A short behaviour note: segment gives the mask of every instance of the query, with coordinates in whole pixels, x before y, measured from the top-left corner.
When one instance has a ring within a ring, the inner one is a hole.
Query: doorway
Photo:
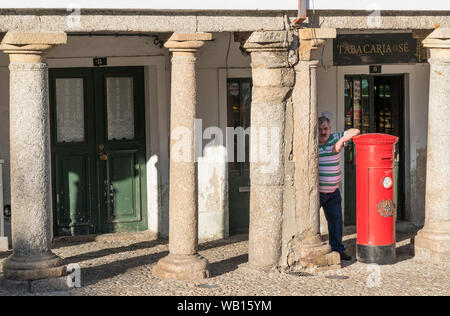
[[[239,135],[234,135],[234,154],[233,161],[229,163],[228,169],[229,197],[229,235],[244,234],[249,232],[250,191],[249,136],[245,134],[245,136]],[[227,87],[228,127],[239,128],[245,130],[250,127],[250,112],[251,106],[252,84],[251,78],[234,78],[228,80]],[[242,157],[242,153],[238,152],[244,148],[245,159],[238,159],[238,156]]]
[[[147,229],[145,128],[144,67],[106,67],[104,68],[83,68],[49,69],[49,79],[52,173],[52,195],[54,218],[54,231],[56,236],[65,236],[142,231]]]
[[[360,130],[362,134],[373,133],[380,133],[389,134],[400,138],[395,150],[394,174],[395,178],[395,203],[397,207],[397,219],[404,219],[405,195],[405,152],[404,99],[405,95],[404,80],[404,75],[382,75],[378,76],[362,75],[345,76],[345,130],[356,128]],[[354,145],[351,141],[345,150],[345,201],[344,224],[348,226],[356,225],[356,154]]]

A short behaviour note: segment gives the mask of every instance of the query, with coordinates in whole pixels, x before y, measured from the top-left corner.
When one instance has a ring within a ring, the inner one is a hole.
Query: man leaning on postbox
[[[345,143],[351,140],[360,134],[360,130],[356,129],[350,129],[344,132],[338,133],[331,133],[330,119],[324,115],[319,118],[319,181],[320,205],[323,209],[328,223],[329,241],[332,250],[339,253],[342,260],[351,260],[352,258],[345,251],[345,247],[342,242],[343,232],[342,204],[342,199],[339,187],[342,177],[342,173],[340,164],[341,158],[340,153]]]

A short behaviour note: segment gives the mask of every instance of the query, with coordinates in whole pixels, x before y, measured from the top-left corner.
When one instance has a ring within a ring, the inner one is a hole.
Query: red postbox
[[[400,138],[384,134],[366,134],[354,138],[353,140],[356,146],[356,166],[357,186],[356,190],[357,198],[357,258],[359,262],[367,263],[386,264],[391,264],[395,263],[396,257],[396,237],[395,233],[396,207],[394,200],[394,147]]]

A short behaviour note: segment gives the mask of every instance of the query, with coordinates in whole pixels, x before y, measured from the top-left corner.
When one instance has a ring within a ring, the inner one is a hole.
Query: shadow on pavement
[[[85,260],[91,259],[95,259],[125,252],[136,250],[146,249],[155,247],[161,245],[168,245],[168,239],[157,239],[159,240],[148,241],[131,244],[126,246],[113,248],[114,247],[99,250],[97,251],[85,253],[64,258],[67,263],[76,263],[81,262]],[[248,240],[248,235],[240,235],[238,236],[233,236],[227,239],[203,242],[204,243],[199,244],[198,249],[199,251],[203,251],[236,243]],[[66,245],[68,246],[78,245],[76,244],[70,243]],[[64,247],[64,245],[60,245],[58,248]],[[114,246],[113,242],[111,245]]]
[[[85,253],[64,258],[66,263],[77,263],[81,262],[85,260],[93,259],[97,259],[99,258],[135,250],[146,249],[155,247],[159,245],[165,244],[165,241],[161,240],[154,240],[156,241],[142,242],[126,246],[114,248],[110,248],[102,249],[97,251]]]
[[[231,272],[237,269],[238,269],[239,265],[248,262],[248,254],[244,254],[238,256],[210,264],[210,271],[211,277],[214,277]]]
[[[82,267],[81,272],[81,277],[84,284],[83,286],[96,284],[102,280],[112,278],[125,273],[129,270],[135,268],[142,266],[149,266],[149,274],[151,274],[150,266],[157,263],[161,259],[169,254],[168,250],[141,256],[134,257],[123,260],[113,260],[110,262],[96,266],[88,267]],[[163,245],[167,245],[167,240],[156,240],[137,243],[126,246],[113,248],[109,248],[64,258],[65,264],[78,263],[88,260],[97,259],[130,251],[137,250],[147,249]],[[237,269],[239,265],[248,261],[248,254],[243,255],[223,260],[222,261],[210,264],[210,268],[211,276],[217,276]],[[199,252],[248,240],[248,235],[241,235],[239,236],[233,236],[227,239],[204,242],[199,245]]]
[[[151,275],[151,271],[150,266],[158,262],[162,258],[168,255],[169,253],[170,252],[166,251],[161,252],[122,260],[113,261],[109,263],[93,267],[85,267],[81,269],[81,279],[83,283],[83,287],[86,286],[95,284],[103,280],[115,277],[126,273],[128,270],[142,266],[149,266],[149,275]]]

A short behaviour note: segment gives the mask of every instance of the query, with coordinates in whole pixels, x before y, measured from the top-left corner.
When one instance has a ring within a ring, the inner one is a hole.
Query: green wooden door
[[[249,162],[249,136],[234,135],[234,161],[229,163],[229,171],[228,175],[229,187],[229,229],[230,235],[248,233],[249,229],[250,190]],[[246,79],[229,79],[227,88],[228,92],[228,126],[230,127],[246,129],[250,127],[250,115],[252,83],[250,78]],[[242,153],[246,153],[244,159]]]
[[[144,76],[142,67],[88,68],[49,69],[52,158],[53,201],[55,234],[59,236],[141,231],[147,229],[145,153]]]

